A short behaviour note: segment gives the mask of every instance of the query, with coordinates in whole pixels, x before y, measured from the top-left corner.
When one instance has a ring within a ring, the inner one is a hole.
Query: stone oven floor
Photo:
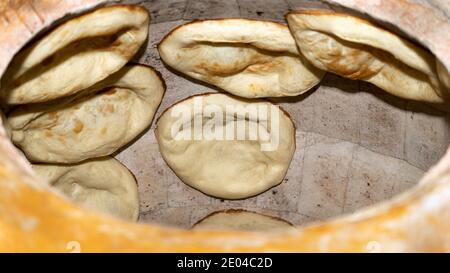
[[[187,228],[200,219],[213,211],[228,208],[243,208],[281,217],[298,225],[325,219],[353,211],[389,198],[409,188],[419,181],[424,172],[443,155],[450,142],[450,116],[425,105],[396,98],[365,82],[353,81],[327,74],[319,87],[301,96],[292,98],[272,99],[289,112],[297,127],[297,149],[287,175],[281,184],[256,197],[237,201],[225,201],[207,196],[187,186],[174,174],[161,157],[153,131],[155,124],[137,140],[115,156],[134,173],[138,181],[141,203],[140,221],[158,223]],[[285,13],[296,6],[309,4],[314,1],[239,0],[235,1],[208,1],[159,0],[155,1],[127,1],[141,4],[150,10],[153,17],[148,44],[134,61],[152,66],[162,73],[167,85],[167,90],[155,119],[169,106],[184,98],[195,94],[214,91],[213,87],[207,86],[173,73],[161,62],[156,47],[159,41],[173,28],[193,19],[227,17],[259,18],[282,21]]]

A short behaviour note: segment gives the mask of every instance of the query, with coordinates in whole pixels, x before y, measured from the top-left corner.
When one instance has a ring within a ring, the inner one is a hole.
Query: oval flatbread
[[[52,165],[44,164],[32,165],[33,169],[39,177],[61,192],[71,200],[88,208],[115,216],[123,219],[137,221],[139,214],[139,198],[138,194],[137,183],[134,177],[126,167],[113,158],[105,157],[73,165]]]
[[[289,26],[302,53],[312,64],[319,68],[351,79],[367,81],[394,95],[407,99],[436,103],[442,103],[448,99],[448,93],[437,78],[435,59],[432,54],[391,32],[363,19],[351,15],[323,10],[301,10],[288,14],[287,19]]]
[[[265,215],[254,212],[242,210],[234,210],[232,209],[228,210],[215,212],[207,216],[192,226],[192,229],[226,230],[253,231],[276,232],[296,230],[295,227],[288,221],[275,217]]]
[[[273,22],[242,19],[221,19],[215,20],[195,21],[176,28],[165,37],[158,46],[159,53],[163,61],[173,68],[191,77],[216,86],[235,95],[248,98],[294,96],[304,93],[319,83],[324,73],[310,65],[299,53],[287,26]]]
[[[278,107],[271,103],[259,100],[252,101],[241,99],[224,94],[216,93],[191,97],[174,105],[164,112],[158,121],[155,132],[162,156],[168,164],[181,179],[185,183],[209,195],[225,199],[238,199],[247,198],[258,194],[282,182],[289,166],[295,150],[295,128],[289,116]]]
[[[0,93],[2,101],[9,104],[21,104],[42,102],[73,94],[89,87],[122,68],[135,54],[147,38],[149,19],[148,13],[144,8],[135,6],[114,6],[102,8],[67,21],[21,51],[14,59],[4,77],[1,86]]]
[[[158,74],[152,68],[140,65],[126,66],[126,67],[89,89],[72,98],[65,98],[58,102],[53,102],[21,106],[12,111],[8,118],[12,131],[12,139],[14,144],[24,151],[29,160],[33,162],[50,163],[75,163],[87,159],[111,154],[131,141],[149,126],[162,99],[165,87],[164,83]]]

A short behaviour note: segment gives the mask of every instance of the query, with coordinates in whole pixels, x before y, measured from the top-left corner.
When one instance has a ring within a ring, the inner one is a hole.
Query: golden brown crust
[[[442,10],[448,1],[444,0],[431,0],[426,5],[424,1],[416,0],[383,0],[381,5],[379,1],[353,0],[323,0],[330,4],[341,6],[347,9],[359,11],[359,13],[366,14],[378,22],[393,26],[401,31],[402,36],[407,36],[411,37],[422,46],[431,51],[439,60],[443,62],[449,72],[450,70],[450,35],[446,35],[450,32],[450,26],[447,15]]]
[[[144,12],[148,14],[149,14],[149,11],[143,7],[139,6],[131,5],[125,5],[121,4],[119,5],[115,5],[107,6],[102,8],[101,11],[107,13],[117,8],[123,8],[131,12]],[[75,22],[80,21],[89,16],[90,12],[86,12],[68,21],[65,21],[53,27],[53,28],[57,28],[63,26],[72,22]]]
[[[176,31],[185,26],[200,23],[207,21],[217,21],[236,20],[240,20],[244,22],[247,21],[259,22],[263,22],[274,23],[274,24],[279,26],[285,28],[288,26],[279,22],[265,19],[266,20],[251,19],[250,17],[249,19],[245,18],[230,17],[228,18],[224,18],[204,19],[196,19],[186,23],[177,26],[168,32],[160,41],[157,45],[158,50],[159,50],[159,46],[169,37]]]
[[[390,31],[381,25],[373,21],[353,15],[351,15],[344,13],[326,9],[297,9],[292,11],[291,11],[285,15],[285,18],[292,14],[292,15],[296,14],[317,15],[330,15],[348,18],[351,18],[355,20],[359,23],[368,25],[383,29],[390,32]]]

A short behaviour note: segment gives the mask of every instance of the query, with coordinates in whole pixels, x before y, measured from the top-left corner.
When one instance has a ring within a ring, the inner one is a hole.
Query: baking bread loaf
[[[192,229],[226,230],[254,231],[275,232],[285,232],[291,230],[295,230],[295,228],[291,223],[286,220],[249,211],[243,210],[239,210],[229,209],[231,210],[217,211],[207,216],[193,225]]]
[[[408,99],[433,103],[443,103],[448,100],[449,95],[448,91],[438,79],[434,57],[431,53],[387,30],[366,20],[351,15],[325,10],[301,10],[287,14],[287,21],[294,37],[303,55],[314,65],[319,68],[351,79],[367,81],[396,96]]]
[[[0,92],[2,102],[9,104],[21,104],[43,102],[73,94],[89,87],[102,80],[123,67],[135,54],[147,38],[149,19],[148,13],[144,8],[135,6],[114,6],[102,8],[70,20],[59,26],[46,35],[32,43],[19,53],[13,60],[2,82]]]
[[[139,214],[139,199],[136,180],[129,170],[118,161],[110,157],[104,157],[73,165],[56,165],[42,164],[32,165],[32,168],[41,179],[60,191],[71,200],[88,208],[115,216],[125,220],[137,221]]]
[[[319,83],[324,73],[308,63],[299,53],[287,26],[273,22],[242,19],[221,19],[217,20],[194,21],[176,28],[165,37],[158,46],[159,53],[163,61],[174,69],[194,78],[216,86],[235,95],[248,98],[294,96],[304,93]]]
[[[277,106],[266,101],[258,100],[246,100],[219,93],[209,93],[188,98],[174,105],[164,112],[158,121],[155,132],[162,156],[175,173],[188,185],[209,195],[225,199],[238,199],[247,198],[261,193],[282,182],[289,166],[295,150],[295,127],[289,116]]]
[[[30,161],[43,163],[75,163],[91,158],[109,155],[125,145],[135,138],[149,126],[160,103],[165,89],[164,83],[158,74],[152,68],[141,65],[127,66],[89,89],[70,97],[46,103],[19,106],[9,114],[8,120],[12,129],[12,140],[14,144],[24,151]]]

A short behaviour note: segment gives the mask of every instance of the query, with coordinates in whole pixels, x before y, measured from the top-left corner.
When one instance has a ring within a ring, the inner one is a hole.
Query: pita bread
[[[72,98],[65,98],[57,102],[28,105],[18,107],[9,115],[8,119],[12,129],[12,139],[14,144],[23,150],[30,161],[43,163],[74,163],[91,158],[109,155],[125,145],[137,136],[150,125],[154,115],[162,99],[165,87],[161,78],[152,68],[140,65],[126,66],[126,67],[84,92]]]
[[[218,20],[195,21],[177,28],[168,34],[161,42],[158,48],[162,60],[173,68],[193,78],[209,83],[235,95],[248,98],[294,96],[304,93],[319,83],[324,73],[310,65],[299,53],[287,26],[273,22],[242,19],[222,19]]]
[[[438,81],[436,73],[434,57],[427,51],[419,47],[391,32],[360,18],[345,14],[322,10],[301,10],[287,15],[288,24],[302,53],[312,64],[321,69],[332,72],[347,78],[367,81],[394,95],[408,99],[433,103],[443,103],[449,94]]]
[[[42,164],[31,166],[38,176],[60,191],[71,200],[88,208],[109,214],[127,220],[137,220],[139,215],[139,198],[138,194],[137,183],[134,177],[126,167],[116,160],[109,157],[105,157],[74,165],[50,165]]]
[[[192,228],[196,230],[199,229],[222,230],[256,231],[273,232],[283,232],[296,230],[294,226],[286,220],[249,211],[241,210],[227,210],[215,212],[207,216],[195,224]]]
[[[72,94],[89,87],[122,68],[135,54],[147,38],[149,19],[148,12],[143,8],[135,6],[114,6],[102,8],[82,16],[77,17],[62,24],[45,36],[28,46],[15,57],[3,79],[2,86],[0,92],[3,102],[10,104],[21,104],[43,102]]]
[[[240,99],[225,94],[213,93],[191,97],[176,104],[166,110],[158,120],[155,132],[162,156],[168,164],[184,183],[204,193],[215,197],[227,199],[240,199],[254,196],[282,182],[289,166],[295,150],[295,128],[289,116],[278,107],[269,102],[258,100],[251,101]],[[268,109],[272,111],[265,116],[252,113],[252,109]],[[239,124],[244,125],[243,130],[237,129]],[[252,130],[255,138],[249,138]],[[238,139],[239,131],[244,132]],[[214,137],[217,132],[220,137]],[[180,113],[186,117],[181,118]],[[233,112],[230,108],[237,109]],[[269,142],[275,145],[270,146]],[[230,128],[234,129],[233,133]]]

